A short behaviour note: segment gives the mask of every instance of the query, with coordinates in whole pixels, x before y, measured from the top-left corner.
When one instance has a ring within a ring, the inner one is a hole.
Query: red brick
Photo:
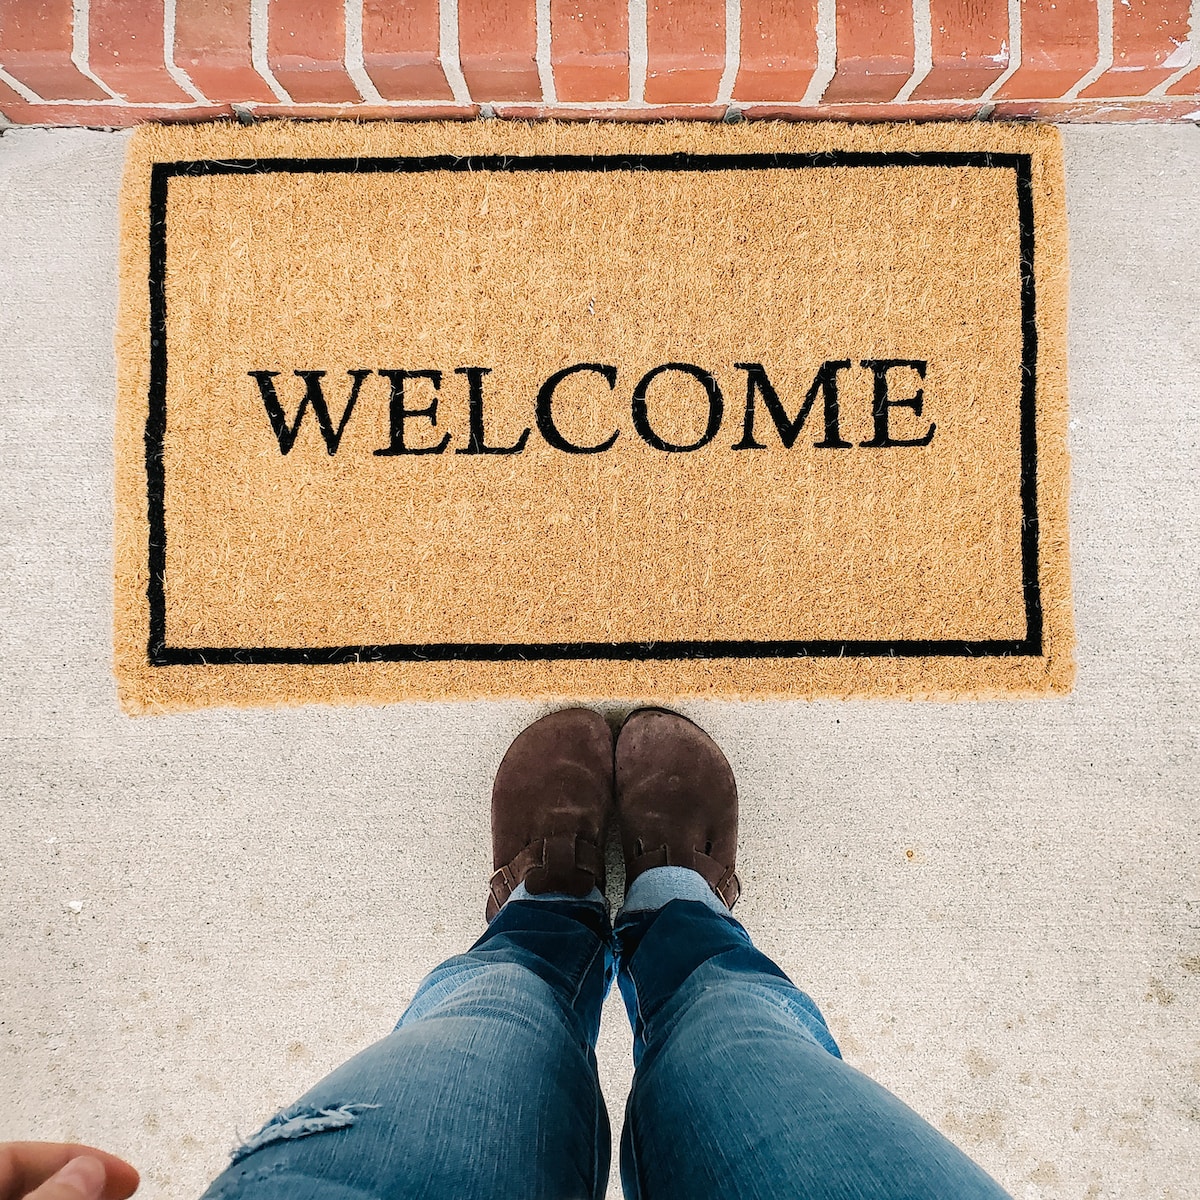
[[[629,44],[628,5],[622,0],[550,0],[551,58],[557,99],[566,103],[578,103],[628,100],[629,95]]]
[[[1007,0],[931,0],[930,9],[932,49],[932,68],[911,95],[913,100],[978,98],[1009,66],[1011,49]]]
[[[407,99],[452,100],[453,95],[440,59],[440,20],[438,0],[407,0],[402,5],[389,0],[365,0],[363,8],[363,61],[367,73],[384,99]]]
[[[366,120],[437,120],[470,119],[478,117],[478,106],[446,105],[381,105],[377,103],[359,103],[352,105],[312,105],[280,104],[256,106],[254,110],[255,117],[265,119],[286,118],[331,120],[346,119],[359,121]]]
[[[594,121],[649,122],[678,119],[698,121],[721,121],[727,113],[727,105],[670,105],[633,108],[615,107],[608,109],[584,108],[549,108],[543,105],[514,105],[495,105],[496,115],[501,118],[519,120],[551,119],[569,121]]]
[[[996,99],[1054,99],[1062,96],[1097,65],[1099,57],[1099,40],[1097,0],[1021,0],[1021,64],[996,95]]]
[[[79,70],[71,60],[73,45],[73,6],[70,0],[0,0],[0,64],[17,80],[45,99],[71,99],[86,100],[107,98],[107,94]]]
[[[737,102],[798,101],[804,97],[818,62],[816,27],[817,23],[817,0],[743,0],[741,8],[740,60],[732,97]]]
[[[1080,92],[1081,97],[1143,96],[1179,68],[1162,66],[1178,48],[1178,43],[1187,43],[1191,0],[1113,0],[1113,64],[1091,84]]]
[[[542,101],[543,97],[536,59],[537,45],[535,0],[459,0],[459,62],[472,99],[477,102],[514,101]]]
[[[177,0],[173,60],[185,72],[202,94],[214,101],[251,103],[276,101],[276,97],[266,82],[253,66],[250,29],[250,0]]]
[[[16,125],[49,125],[65,127],[124,128],[148,122],[194,123],[232,116],[229,107],[197,105],[191,108],[145,107],[132,107],[114,102],[109,105],[81,104],[10,104],[0,96],[0,111]]]
[[[912,0],[838,0],[836,12],[836,67],[834,76],[821,98],[822,104],[856,102],[885,102],[893,100],[913,73],[915,57]]]
[[[1015,119],[1037,119],[1045,121],[1098,123],[1151,122],[1168,122],[1179,121],[1196,113],[1197,105],[1195,100],[1135,99],[1126,100],[1052,101],[1030,100],[999,103],[994,106],[993,118],[998,120]]]
[[[960,102],[947,100],[917,104],[909,102],[899,103],[867,104],[858,103],[806,106],[791,104],[772,104],[752,105],[741,110],[748,120],[769,120],[861,122],[897,121],[914,122],[937,120],[971,120],[979,115],[982,105],[977,101]]]
[[[1183,96],[1200,97],[1200,67],[1183,77],[1167,90],[1167,95],[1176,96]],[[1200,47],[1200,30],[1196,30],[1195,36],[1193,56],[1200,52],[1196,47]]]
[[[167,71],[164,44],[164,0],[139,0],[138,4],[123,0],[91,0],[89,22],[89,69],[122,98],[132,103],[195,103],[194,98],[180,87]]]
[[[26,100],[6,84],[0,80],[0,115],[10,120],[14,120],[10,112],[18,112],[30,106]]]
[[[296,103],[354,103],[361,99],[357,88],[345,68],[345,42],[344,3],[340,0],[271,0],[268,10],[268,63],[277,81]]]
[[[648,57],[644,98],[648,105],[714,103],[725,64],[725,6],[723,0],[648,0],[646,34]]]

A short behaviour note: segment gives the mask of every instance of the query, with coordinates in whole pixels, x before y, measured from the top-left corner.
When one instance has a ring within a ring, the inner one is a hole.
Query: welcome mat
[[[115,646],[121,701],[130,712],[210,705],[507,695],[668,700],[680,696],[987,696],[1065,692],[1073,681],[1065,428],[1065,221],[1060,143],[1052,127],[462,124],[275,124],[141,129],[131,141],[122,198]]]

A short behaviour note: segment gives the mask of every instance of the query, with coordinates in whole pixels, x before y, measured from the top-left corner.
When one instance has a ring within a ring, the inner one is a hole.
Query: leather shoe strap
[[[535,869],[544,868],[553,882],[561,881],[564,887],[578,879],[580,871],[590,875],[593,887],[606,876],[605,853],[592,842],[578,835],[552,835],[530,843],[511,861],[494,872],[489,881],[490,894],[488,899],[486,916],[489,921],[521,882]],[[587,895],[586,889],[578,895]]]
[[[689,868],[700,874],[728,909],[732,909],[741,893],[741,883],[734,869],[695,849],[681,852],[665,845],[643,853],[627,865],[627,890],[630,883],[647,870],[657,867],[678,866]]]

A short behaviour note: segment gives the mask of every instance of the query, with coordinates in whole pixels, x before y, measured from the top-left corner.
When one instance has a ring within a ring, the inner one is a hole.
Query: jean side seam
[[[612,1136],[607,1112],[599,1082],[598,1075],[594,1075],[593,1105],[594,1109],[591,1174],[592,1184],[591,1192],[592,1200],[604,1200],[608,1185],[608,1177],[611,1172],[611,1156],[608,1165],[608,1172],[601,1178],[600,1165],[607,1147],[602,1149],[601,1132],[605,1134],[604,1142]]]
[[[583,969],[580,973],[574,990],[571,997],[570,1006],[574,1010],[586,981],[595,962],[597,955],[602,954],[606,948],[605,942],[601,940],[589,956]]]
[[[636,1012],[636,1022],[632,1031],[635,1043],[635,1050],[639,1035],[639,1030],[644,1032],[641,1039],[644,1047],[648,1039],[643,1035],[648,1028],[648,1023],[642,1008],[642,1000],[641,991],[636,982],[631,968],[627,973],[633,988]]]
[[[644,1192],[642,1184],[641,1170],[636,1142],[636,1133],[631,1118],[631,1104],[626,1109],[622,1141],[628,1146],[629,1175],[632,1188],[632,1193],[625,1192],[625,1200],[642,1200]],[[624,1192],[625,1173],[621,1171],[622,1192]]]

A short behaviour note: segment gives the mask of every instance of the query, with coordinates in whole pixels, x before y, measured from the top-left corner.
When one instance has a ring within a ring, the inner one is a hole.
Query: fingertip
[[[140,1173],[130,1164],[120,1159],[108,1163],[108,1177],[103,1200],[126,1200],[135,1193],[140,1185]]]

